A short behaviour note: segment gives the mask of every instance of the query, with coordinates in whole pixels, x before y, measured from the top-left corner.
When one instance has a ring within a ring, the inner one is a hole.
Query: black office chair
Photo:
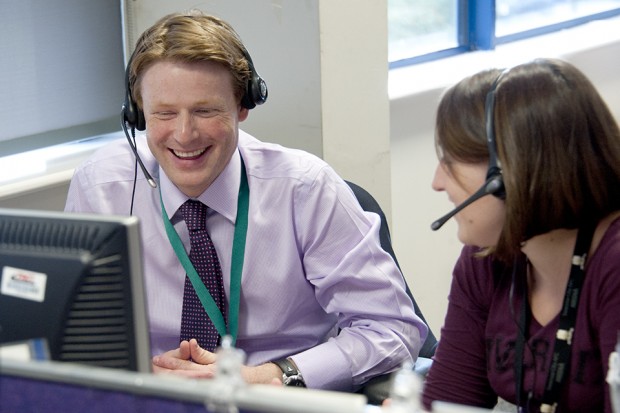
[[[377,213],[381,219],[380,232],[380,241],[382,248],[392,256],[399,269],[401,269],[391,244],[391,238],[389,228],[386,217],[377,201],[366,190],[354,183],[346,181],[352,190],[362,208],[366,211]],[[366,395],[370,404],[380,404],[389,396],[390,384],[390,373],[376,377],[368,382],[361,390],[360,392]],[[434,355],[438,342],[435,336],[429,327],[428,335],[419,353],[421,369],[420,372],[425,373],[430,365],[430,360]],[[415,312],[428,326],[428,324],[414,298],[405,279],[406,292],[412,300]]]

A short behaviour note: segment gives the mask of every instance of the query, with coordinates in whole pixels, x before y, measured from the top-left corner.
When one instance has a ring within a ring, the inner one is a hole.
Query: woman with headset
[[[609,390],[605,382],[610,353],[614,351],[620,329],[620,132],[618,124],[591,82],[577,68],[561,60],[539,59],[504,71],[488,70],[466,78],[445,92],[438,107],[435,139],[439,160],[432,186],[436,191],[445,191],[454,205],[475,205],[457,210],[458,238],[465,245],[453,273],[448,309],[436,355],[425,385],[423,401],[428,409],[435,400],[491,408],[501,399],[518,406],[518,411],[600,411],[611,412]],[[446,219],[433,224],[437,229]]]

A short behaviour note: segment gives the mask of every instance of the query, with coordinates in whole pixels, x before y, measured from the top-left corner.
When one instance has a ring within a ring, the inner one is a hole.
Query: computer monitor
[[[42,338],[46,343],[51,360],[81,363],[142,372],[150,371],[150,351],[145,296],[142,274],[141,252],[137,218],[0,208],[0,345]]]

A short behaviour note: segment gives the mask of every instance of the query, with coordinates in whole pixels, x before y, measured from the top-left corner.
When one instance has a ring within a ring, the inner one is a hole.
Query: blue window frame
[[[435,44],[437,49],[420,53],[421,48],[411,49],[411,55],[403,57],[404,52],[399,50],[400,56],[390,52],[390,68],[396,68],[438,59],[475,50],[493,50],[497,45],[541,35],[576,26],[594,20],[607,18],[620,15],[620,0],[442,0],[432,2],[423,0],[388,0],[388,10],[390,33],[390,49],[393,49],[393,26],[399,24],[401,32],[407,23],[404,19],[407,14],[402,12],[406,7],[417,8],[417,15],[426,13],[431,17],[439,13],[456,15],[449,24],[454,25],[455,38],[450,47],[445,47],[440,43]],[[425,42],[428,38],[418,37],[417,44]],[[413,34],[409,43],[417,43],[413,40]],[[443,12],[439,11],[437,7],[443,7]]]

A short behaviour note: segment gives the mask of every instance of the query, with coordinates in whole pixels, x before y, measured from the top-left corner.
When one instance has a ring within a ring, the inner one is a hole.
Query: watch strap
[[[272,361],[275,364],[281,369],[283,374],[282,377],[283,384],[287,386],[306,387],[304,380],[301,374],[294,363],[290,358],[285,358]]]

